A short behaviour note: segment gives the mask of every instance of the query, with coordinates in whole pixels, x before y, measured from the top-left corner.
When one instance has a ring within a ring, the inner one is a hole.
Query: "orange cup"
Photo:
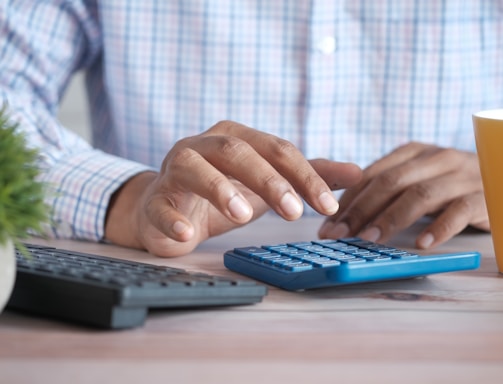
[[[490,222],[493,245],[499,272],[503,274],[503,109],[476,112],[472,117],[477,150],[484,188],[484,193]]]

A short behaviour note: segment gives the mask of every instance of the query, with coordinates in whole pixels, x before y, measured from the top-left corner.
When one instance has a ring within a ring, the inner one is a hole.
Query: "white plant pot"
[[[16,262],[14,245],[11,241],[7,241],[7,243],[0,245],[0,312],[3,310],[12,292],[16,275]]]

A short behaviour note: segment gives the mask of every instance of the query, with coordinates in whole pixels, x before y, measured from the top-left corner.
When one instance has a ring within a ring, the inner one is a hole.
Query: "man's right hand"
[[[330,216],[337,211],[338,205],[331,190],[350,187],[361,179],[361,169],[355,165],[322,159],[308,161],[293,144],[277,137],[230,121],[222,121],[200,135],[186,138],[176,143],[166,156],[159,173],[147,172],[135,176],[116,192],[109,206],[105,230],[105,238],[119,245],[144,249],[156,255],[166,257],[182,255],[191,251],[204,240],[250,222],[271,208],[285,220],[296,220],[303,214],[302,198],[320,214]]]

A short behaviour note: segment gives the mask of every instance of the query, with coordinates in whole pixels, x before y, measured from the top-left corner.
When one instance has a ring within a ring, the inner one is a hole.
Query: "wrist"
[[[127,181],[111,196],[107,211],[105,223],[105,238],[109,241],[116,244],[127,247],[144,249],[144,247],[139,236],[139,218],[141,214],[141,206],[142,198],[147,188],[158,175],[154,172],[143,172],[136,175]]]

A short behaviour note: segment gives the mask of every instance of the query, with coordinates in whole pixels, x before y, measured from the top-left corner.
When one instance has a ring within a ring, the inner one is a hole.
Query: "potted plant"
[[[7,115],[7,108],[5,104],[0,110],[0,313],[10,297],[14,283],[16,272],[15,247],[22,249],[21,239],[26,238],[30,231],[39,232],[43,223],[48,220],[48,210],[44,200],[45,188],[43,183],[36,180],[39,170],[36,164],[38,154],[36,150],[28,148],[23,134],[18,130],[18,125],[10,121]]]

